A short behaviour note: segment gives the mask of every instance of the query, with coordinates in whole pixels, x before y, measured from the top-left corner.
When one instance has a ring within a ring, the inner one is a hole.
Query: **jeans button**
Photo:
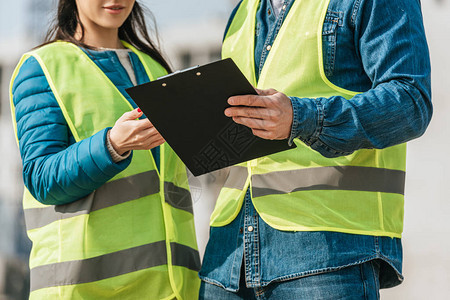
[[[248,226],[248,228],[247,228],[249,232],[251,232],[255,229],[254,228],[253,226]]]

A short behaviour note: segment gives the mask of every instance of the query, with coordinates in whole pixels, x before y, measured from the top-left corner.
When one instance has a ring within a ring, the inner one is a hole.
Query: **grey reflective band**
[[[64,262],[41,266],[31,269],[31,291],[49,287],[79,284],[97,281],[156,266],[167,264],[166,244],[164,240],[158,242],[124,250],[109,254],[83,260],[71,261]]]
[[[27,230],[30,230],[42,227],[62,219],[66,219],[110,207],[160,192],[159,175],[153,170],[106,183],[90,194],[86,197],[66,205],[50,206],[42,208],[33,208],[24,210]]]
[[[324,190],[338,190],[359,191],[404,194],[405,178],[405,171],[378,168],[349,166],[336,166],[334,167],[321,167],[296,170],[274,172],[252,176],[252,193],[254,197],[260,197],[273,194],[283,194],[301,191]]]
[[[165,200],[168,203],[173,207],[186,211],[193,214],[193,207],[191,195],[189,190],[179,187],[170,182],[164,182],[164,186]]]
[[[137,271],[167,264],[166,241],[160,241],[154,243],[120,251],[84,260],[70,261],[41,266],[31,269],[31,291],[51,287],[89,283],[130,273]],[[174,265],[181,266],[197,271],[200,269],[200,261],[198,251],[189,247],[171,242],[172,260],[178,264],[173,263]]]
[[[185,267],[191,270],[195,271],[199,271],[201,266],[200,257],[198,251],[184,245],[175,243],[171,243],[172,265]]]
[[[237,189],[241,190],[244,189],[247,179],[248,175],[248,171],[246,167],[238,166],[234,166],[230,168],[230,171],[224,185],[224,187],[228,188]]]

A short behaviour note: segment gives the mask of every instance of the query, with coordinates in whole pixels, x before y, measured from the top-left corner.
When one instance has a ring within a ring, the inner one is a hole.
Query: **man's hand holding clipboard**
[[[278,129],[288,126],[289,121],[287,117],[288,103],[281,98],[282,94],[271,91],[260,91],[260,96],[230,58],[198,67],[192,68],[174,73],[154,81],[128,89],[129,94],[172,148],[195,176],[271,154],[290,149],[296,146],[288,146],[287,136],[284,129],[278,136],[272,134]],[[226,110],[236,117],[236,122],[224,114]],[[253,117],[252,114],[262,113],[262,115]],[[252,101],[257,106],[252,108]],[[233,103],[231,108],[228,100]]]
[[[281,140],[288,139],[290,135],[293,119],[293,111],[290,99],[285,95],[273,89],[265,90],[257,90],[258,95],[248,95],[234,96],[228,99],[228,103],[233,106],[225,110],[225,115],[232,118],[235,122],[251,128],[254,135],[264,139],[273,140]]]

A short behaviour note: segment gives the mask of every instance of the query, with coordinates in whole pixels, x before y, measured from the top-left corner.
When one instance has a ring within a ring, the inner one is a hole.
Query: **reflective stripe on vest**
[[[403,229],[403,198],[405,178],[406,145],[404,144],[380,150],[374,149],[359,150],[348,156],[329,159],[322,156],[299,140],[294,140],[298,148],[257,159],[235,167],[236,184],[230,184],[222,189],[211,219],[211,226],[224,226],[234,219],[241,207],[246,190],[250,185],[253,202],[262,219],[271,226],[280,230],[295,231],[312,231],[325,230],[358,234],[400,237]],[[312,98],[338,96],[350,99],[359,93],[346,90],[331,83],[325,76],[322,53],[322,33],[329,0],[309,0],[295,1],[282,26],[270,50],[257,83],[255,74],[254,43],[256,16],[260,0],[243,0],[232,21],[223,45],[223,58],[231,57],[253,85],[261,89],[273,88],[288,95],[303,98]],[[336,30],[337,23],[330,26]]]
[[[166,247],[165,241],[160,241],[154,243],[124,250],[84,260],[72,261],[51,264],[37,267],[31,270],[31,291],[49,287],[69,285],[88,283],[106,279],[137,271],[167,264]],[[199,271],[200,261],[197,251],[189,247],[179,244],[171,243],[172,262],[176,266],[184,267],[195,271]],[[48,274],[55,275],[49,281]],[[117,264],[118,260],[122,263]]]
[[[27,231],[45,226],[59,220],[66,219],[83,214],[88,214],[95,211],[141,198],[145,196],[159,193],[159,178],[156,171],[150,171],[138,174],[128,177],[109,182],[97,189],[96,193],[91,193],[85,198],[66,205],[50,206],[24,209]],[[184,188],[178,187],[170,182],[165,182],[165,201],[172,206],[186,211],[192,214],[192,202],[190,192]]]
[[[360,191],[387,193],[393,193],[403,195],[403,187],[405,183],[405,174],[403,171],[374,168],[351,166],[341,166],[337,167],[324,167],[274,172],[252,176],[252,189],[254,197],[261,197],[273,194],[286,194],[299,191],[320,190],[337,190]],[[290,180],[284,180],[287,178],[296,178],[296,181]]]
[[[185,167],[169,146],[165,144],[161,146],[161,171],[157,170],[150,151],[133,151],[133,157],[129,167],[86,197],[67,205],[49,206],[41,204],[25,189],[24,206],[28,235],[33,242],[30,258],[31,278],[31,299],[41,299],[45,294],[45,299],[76,298],[88,299],[109,298],[165,298],[192,299],[197,297],[199,282],[197,274],[200,264],[195,237],[192,204]],[[82,50],[70,43],[55,42],[24,55],[13,75],[12,83],[23,62],[32,55],[39,62],[76,141],[88,138],[104,128],[113,126],[115,122],[124,112],[132,110],[132,106],[98,67]],[[123,44],[138,55],[151,80],[167,74],[164,68],[148,56],[128,44]],[[12,114],[15,110],[11,95]],[[152,282],[158,283],[158,287],[154,287]]]

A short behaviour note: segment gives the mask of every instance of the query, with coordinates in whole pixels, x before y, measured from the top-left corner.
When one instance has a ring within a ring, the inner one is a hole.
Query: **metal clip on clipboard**
[[[193,70],[200,67],[201,66],[197,65],[192,67],[191,67],[181,70],[176,70],[176,71],[172,73],[158,78],[158,80],[170,77],[179,73],[186,72],[192,70]],[[202,74],[196,74],[199,76]]]

